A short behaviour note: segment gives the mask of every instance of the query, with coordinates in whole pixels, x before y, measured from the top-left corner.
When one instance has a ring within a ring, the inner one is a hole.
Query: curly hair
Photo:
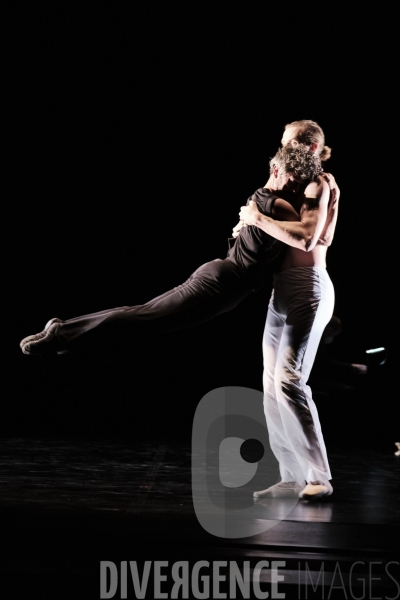
[[[283,169],[285,173],[292,173],[298,178],[304,181],[315,181],[318,176],[322,173],[323,169],[322,170],[321,160],[319,156],[309,151],[305,145],[301,144],[296,147],[286,146],[279,149],[275,156],[270,159],[270,173],[272,174],[275,165]]]
[[[319,147],[319,154],[321,161],[325,161],[329,159],[332,151],[330,147],[325,145],[325,136],[323,130],[317,122],[310,120],[300,120],[289,123],[285,125],[285,130],[290,127],[296,128],[296,139],[301,143],[308,145],[315,143],[318,143]]]

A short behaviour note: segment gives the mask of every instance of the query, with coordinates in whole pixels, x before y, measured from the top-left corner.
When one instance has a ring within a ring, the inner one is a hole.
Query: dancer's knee
[[[274,377],[274,386],[276,395],[278,399],[283,397],[290,398],[298,394],[301,389],[301,373],[285,365],[276,369]]]

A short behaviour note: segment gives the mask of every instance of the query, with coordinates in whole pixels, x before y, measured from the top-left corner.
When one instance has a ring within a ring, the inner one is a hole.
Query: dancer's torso
[[[298,267],[315,267],[326,268],[326,259],[328,247],[332,242],[336,223],[338,207],[337,199],[333,205],[332,195],[329,201],[329,203],[325,224],[319,240],[324,240],[324,244],[317,244],[313,249],[308,252],[292,247],[288,247],[282,262],[277,266],[276,271],[281,271]],[[299,191],[294,199],[290,200],[286,195],[282,196],[286,199],[289,200],[299,214],[304,199],[306,184]]]
[[[288,247],[283,260],[276,270],[281,271],[288,269],[299,267],[315,267],[326,268],[326,264],[327,246],[316,246],[314,249],[308,252],[292,247]]]
[[[246,271],[251,270],[262,265],[269,264],[276,259],[282,254],[283,244],[266,233],[261,229],[255,226],[248,226],[241,229],[237,238],[230,240],[231,244],[228,253],[227,258],[239,267]],[[259,210],[265,215],[272,216],[273,204],[278,195],[271,192],[264,188],[260,188],[251,196],[247,199],[247,204],[252,200],[256,202]]]

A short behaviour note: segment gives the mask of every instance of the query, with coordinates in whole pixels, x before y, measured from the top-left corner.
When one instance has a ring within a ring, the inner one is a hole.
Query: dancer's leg
[[[283,430],[281,434],[285,436],[294,454],[306,481],[327,481],[331,479],[331,475],[317,410],[311,394],[311,390],[307,383],[323,331],[332,316],[334,304],[334,293],[333,286],[326,270],[317,268],[301,268],[284,271],[278,275],[275,290],[278,305],[286,307],[287,315],[280,342],[275,372],[275,388]]]
[[[30,336],[20,343],[24,353],[39,353],[48,351],[75,350],[87,347],[104,347],[135,336],[159,334],[199,324],[233,308],[247,295],[253,291],[244,273],[230,261],[217,259],[203,265],[193,273],[185,283],[153,299],[144,305],[119,307],[77,317],[51,325],[48,336],[40,334],[41,338],[36,341]]]
[[[275,302],[275,291],[273,291],[269,305],[263,339],[263,350],[264,370],[263,377],[264,399],[264,408],[269,435],[270,446],[279,463],[280,473],[282,482],[301,482],[305,479],[295,454],[287,437],[282,423],[282,419],[277,400],[275,385],[275,373],[282,336],[286,320],[285,314],[280,312]]]

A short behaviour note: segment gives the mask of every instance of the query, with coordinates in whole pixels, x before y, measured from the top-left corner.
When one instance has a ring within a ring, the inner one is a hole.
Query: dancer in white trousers
[[[279,462],[282,483],[299,482],[302,492],[304,481],[313,482],[320,481],[325,483],[332,479],[317,410],[307,383],[322,334],[333,313],[334,301],[334,289],[326,269],[319,267],[299,267],[281,271],[275,275],[273,291],[268,310],[263,342],[264,368],[264,405],[271,447]]]
[[[332,177],[328,181],[321,177],[319,181],[293,189],[291,203],[300,215],[300,222],[294,223],[274,221],[259,212],[254,202],[240,209],[240,219],[243,224],[257,226],[270,235],[289,245],[283,261],[274,275],[273,290],[268,309],[263,341],[264,371],[264,405],[271,447],[279,463],[281,482],[267,489],[254,493],[254,497],[277,497],[298,495],[302,498],[312,500],[330,495],[333,490],[330,480],[331,474],[317,410],[307,383],[324,329],[332,317],[334,306],[334,289],[326,268],[327,249],[332,241],[337,219],[340,191]],[[281,144],[295,146],[302,142],[313,152],[319,153],[322,161],[330,157],[330,149],[324,145],[324,133],[317,123],[310,121],[297,121],[286,126]],[[279,183],[270,179],[265,187],[272,190]]]

